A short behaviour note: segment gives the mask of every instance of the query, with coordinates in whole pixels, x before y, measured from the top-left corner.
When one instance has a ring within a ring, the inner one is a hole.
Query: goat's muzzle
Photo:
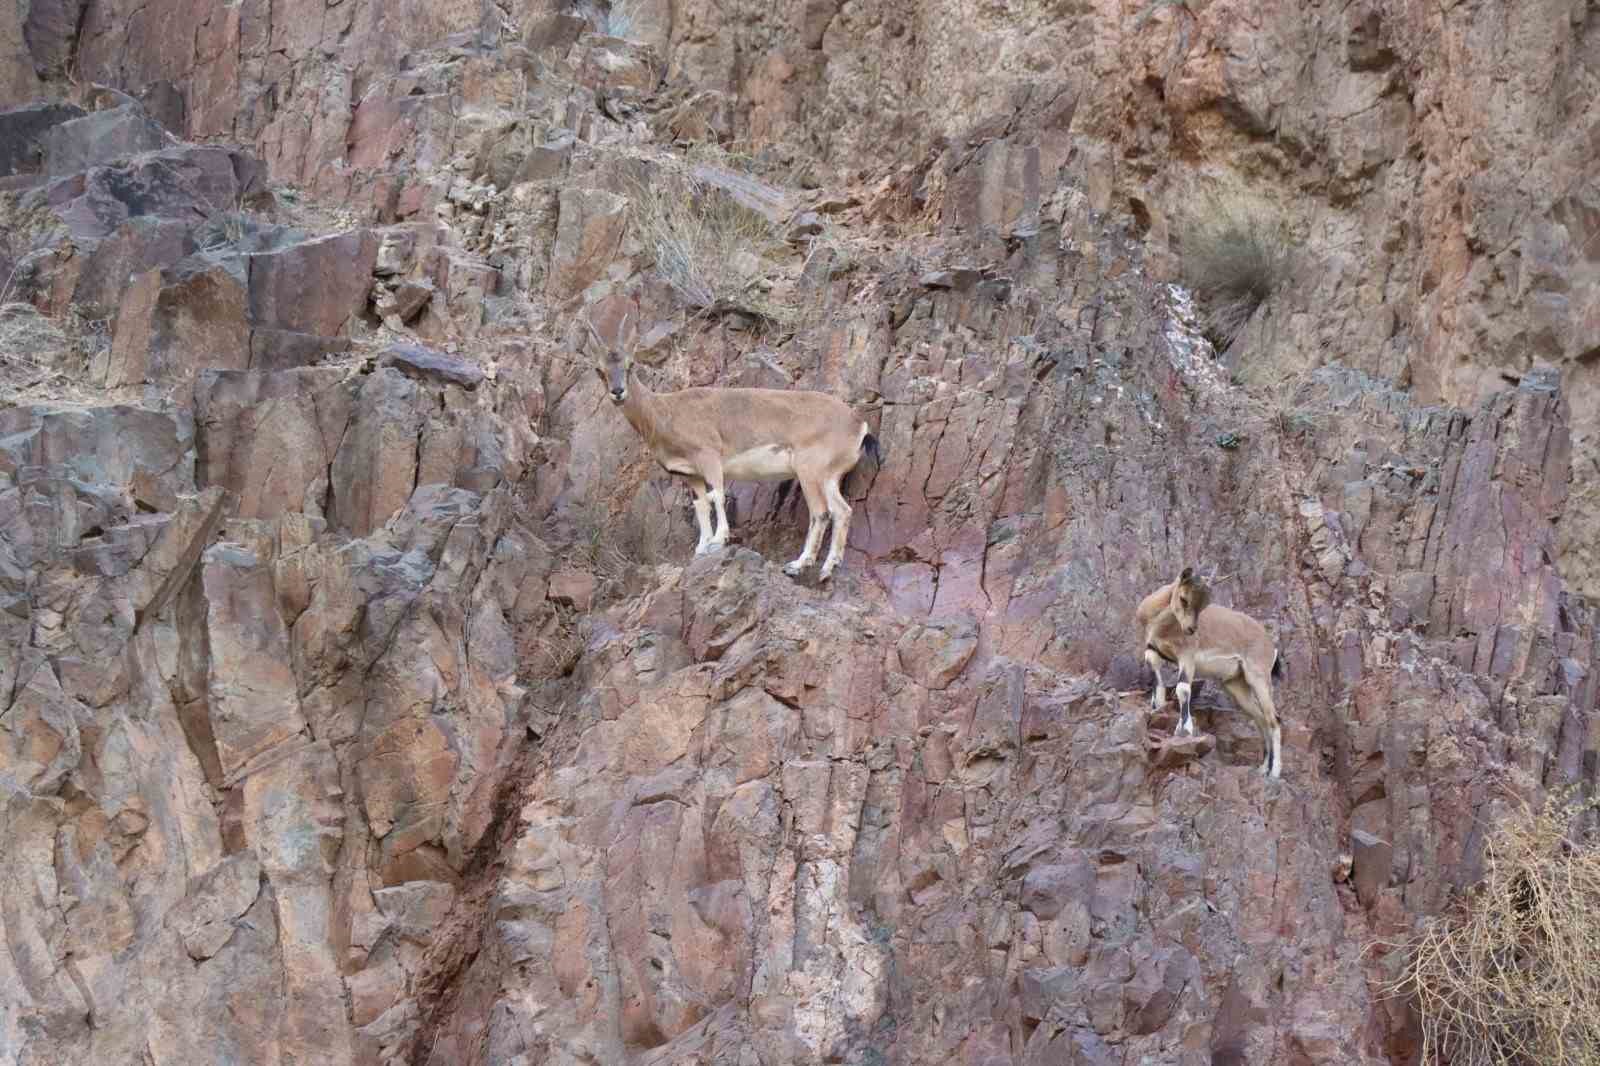
[[[626,395],[626,387],[622,388],[615,388],[611,389],[609,394],[613,404],[620,405],[625,401]]]

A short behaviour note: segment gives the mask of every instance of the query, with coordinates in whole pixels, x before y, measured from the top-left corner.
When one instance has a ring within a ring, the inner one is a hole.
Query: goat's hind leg
[[[692,477],[687,480],[693,495],[693,506],[698,528],[699,537],[695,550],[696,555],[707,554],[713,535],[710,518],[712,510],[712,505],[708,495],[706,482],[698,478]]]
[[[1262,771],[1274,779],[1281,778],[1281,728],[1272,693],[1270,675],[1260,673],[1246,667],[1245,679],[1260,710],[1259,726],[1267,752]]]
[[[1235,701],[1255,722],[1263,744],[1263,759],[1258,769],[1264,775],[1277,779],[1281,773],[1281,732],[1270,690],[1247,666],[1239,675],[1225,683],[1225,687]]]
[[[827,520],[827,513],[822,495],[815,481],[805,476],[798,476],[803,496],[809,511],[809,525],[802,554],[783,567],[785,573],[796,577],[815,561],[821,542],[824,525]]]
[[[848,537],[852,508],[844,498],[840,488],[841,475],[835,475],[824,482],[823,489],[832,523],[832,528],[829,551],[819,574],[819,580],[828,581],[841,561]]]

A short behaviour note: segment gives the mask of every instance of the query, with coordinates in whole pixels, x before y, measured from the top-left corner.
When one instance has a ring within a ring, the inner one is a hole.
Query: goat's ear
[[[1180,576],[1180,581],[1185,582],[1190,582],[1193,578],[1193,571],[1192,567],[1185,567]]]

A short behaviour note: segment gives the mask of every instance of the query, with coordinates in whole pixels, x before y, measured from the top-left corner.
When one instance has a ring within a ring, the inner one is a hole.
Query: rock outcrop
[[[1490,20],[1435,10],[1083,5],[1047,16],[933,4],[754,6],[733,21],[695,4],[238,4],[31,2],[0,18],[0,1062],[39,1063],[687,1064],[1409,1063],[1417,1042],[1409,1006],[1373,991],[1396,962],[1380,946],[1477,879],[1483,830],[1519,799],[1599,784],[1592,496],[1581,122],[1591,20],[1560,4],[1488,40]],[[855,511],[845,564],[828,586],[782,575],[805,526],[796,492],[734,483],[730,548],[698,558],[688,509],[590,373],[579,314],[628,344],[660,383],[823,388],[857,405],[884,447],[846,483]],[[1262,780],[1257,731],[1209,686],[1196,701],[1199,737],[1173,737],[1173,710],[1150,707],[1131,611],[1142,595],[1194,563],[1222,601],[1268,622],[1282,650],[1283,781]],[[1284,212],[1305,247],[1297,269],[1219,360],[1173,274],[1182,198],[1200,175],[1228,170]],[[739,284],[687,307],[683,271],[716,267]],[[649,214],[646,192],[670,177],[692,192],[681,217]]]

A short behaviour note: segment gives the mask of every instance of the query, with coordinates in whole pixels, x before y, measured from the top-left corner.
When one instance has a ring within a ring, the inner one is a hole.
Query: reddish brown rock
[[[551,575],[548,594],[552,601],[570,606],[582,611],[587,611],[592,604],[596,587],[596,583],[593,575],[582,571],[561,570]]]
[[[251,343],[246,290],[235,275],[223,266],[191,261],[169,271],[149,270],[135,278],[127,289],[117,313],[112,344],[100,380],[108,387],[187,379],[200,369],[246,369],[251,363]]]
[[[375,233],[363,230],[299,243],[249,259],[250,320],[257,326],[331,337],[348,332],[353,319],[365,309],[379,243]]]
[[[1358,829],[1351,832],[1351,849],[1353,858],[1352,877],[1359,898],[1365,906],[1372,907],[1390,882],[1393,850],[1389,842]]]
[[[83,7],[78,69],[124,87],[203,136],[253,143],[274,170],[283,209],[316,225],[334,207],[420,221],[306,241],[253,231],[186,267],[167,260],[169,234],[258,182],[243,154],[184,147],[93,168],[7,200],[9,229],[44,241],[27,294],[53,314],[99,301],[133,306],[118,354],[154,409],[102,406],[94,390],[0,409],[0,770],[17,783],[0,838],[0,1048],[62,1065],[155,1061],[596,1062],[1382,1062],[1404,1056],[1406,1022],[1361,947],[1435,911],[1478,874],[1477,843],[1503,797],[1594,781],[1595,615],[1562,581],[1584,566],[1571,462],[1586,441],[1584,189],[1541,82],[1473,103],[1491,71],[1563,71],[1584,56],[1568,8],[1531,13],[1506,35],[1367,3],[1336,11],[1162,7],[1130,33],[1127,12],[1093,4],[1019,37],[1014,12],[770,6],[731,35],[706,5],[634,4],[605,28],[516,6],[112,3]],[[856,404],[886,449],[852,479],[852,545],[830,588],[783,577],[805,522],[768,487],[739,486],[738,548],[693,558],[693,522],[570,346],[574,295],[607,290],[598,323],[633,308],[662,384],[755,383],[828,389]],[[681,314],[612,201],[655,128],[670,136],[753,137],[752,167],[795,164],[781,180],[703,162],[717,195],[828,211],[826,227],[771,261],[763,296],[810,310],[759,339]],[[1220,692],[1196,703],[1207,736],[1179,739],[1125,679],[1130,605],[1191,562],[1214,574],[1217,598],[1269,622],[1282,649],[1285,782],[1262,781],[1255,731]],[[1260,393],[1244,396],[1198,340],[1183,295],[1158,284],[1193,177],[1240,169],[1286,206],[1320,273],[1281,287],[1228,360]],[[375,276],[383,293],[434,294],[398,325],[471,366],[293,366],[359,344]],[[601,515],[625,565],[601,576],[571,542],[578,507]],[[865,170],[847,189],[793,190],[834,170]],[[26,17],[43,30],[72,5],[37,0]],[[656,96],[649,48],[665,58],[673,88]],[[217,363],[219,322],[248,340]],[[1568,362],[1565,381],[1530,366],[1536,352]],[[1328,870],[1347,848],[1356,896]],[[827,160],[764,152],[782,138]],[[60,40],[40,33],[47,74]]]
[[[940,690],[947,688],[970,662],[977,648],[979,628],[972,619],[954,619],[934,622],[907,632],[896,646],[901,670],[928,688]]]
[[[1216,744],[1216,738],[1206,732],[1191,736],[1172,736],[1164,738],[1151,746],[1151,759],[1154,766],[1163,769],[1170,769],[1182,766],[1203,758],[1213,750]]]
[[[558,226],[553,247],[547,292],[553,299],[564,299],[580,292],[599,277],[617,254],[627,217],[626,200],[615,194],[599,189],[585,189],[569,186],[561,192]]]

